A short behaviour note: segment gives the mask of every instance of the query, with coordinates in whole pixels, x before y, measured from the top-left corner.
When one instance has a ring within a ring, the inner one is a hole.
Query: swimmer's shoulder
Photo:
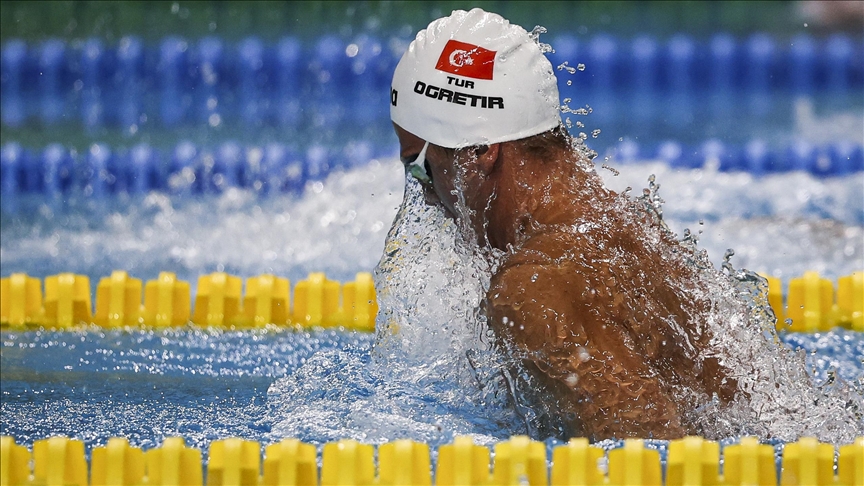
[[[545,231],[533,233],[517,248],[512,250],[505,257],[501,268],[506,268],[524,265],[548,265],[559,266],[563,263],[577,261],[588,251],[592,251],[594,246],[590,240],[578,237],[571,230],[553,228]]]
[[[573,237],[556,233],[546,233],[529,238],[517,249],[506,255],[497,271],[493,275],[490,284],[489,298],[492,305],[513,305],[520,306],[519,302],[526,296],[530,296],[531,301],[545,307],[573,302],[573,293],[587,285],[586,277],[580,269],[584,267],[584,259],[574,256],[573,252],[575,243]]]

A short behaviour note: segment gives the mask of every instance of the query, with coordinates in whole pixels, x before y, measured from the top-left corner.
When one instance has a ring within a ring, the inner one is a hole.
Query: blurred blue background
[[[392,71],[416,31],[453,9],[478,6],[501,14],[529,30],[539,24],[550,31],[540,38],[556,50],[548,56],[558,71],[561,97],[575,113],[563,113],[573,135],[582,135],[601,156],[619,162],[660,158],[675,166],[698,167],[713,159],[722,170],[762,172],[797,170],[826,175],[851,173],[864,169],[861,150],[864,127],[864,6],[859,2],[505,2],[344,2],[28,2],[2,1],[2,163],[5,192],[64,191],[95,184],[104,192],[166,190],[172,175],[189,168],[197,174],[193,190],[204,191],[230,185],[292,191],[336,168],[354,166],[374,157],[395,155],[395,140],[390,129],[387,94]]]

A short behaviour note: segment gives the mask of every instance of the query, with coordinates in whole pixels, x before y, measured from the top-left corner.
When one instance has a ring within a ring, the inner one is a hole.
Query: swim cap
[[[501,16],[475,8],[469,12],[456,10],[449,16],[434,21],[414,39],[396,67],[391,88],[391,120],[407,131],[434,144],[447,148],[456,148],[518,140],[550,130],[560,124],[557,82],[551,64],[541,51],[539,45],[522,27],[512,24]]]

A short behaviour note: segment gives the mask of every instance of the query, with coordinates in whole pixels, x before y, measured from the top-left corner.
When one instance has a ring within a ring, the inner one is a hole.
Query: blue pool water
[[[304,333],[288,331],[235,332],[195,329],[156,332],[142,331],[103,331],[91,329],[75,333],[60,332],[4,333],[2,349],[3,383],[3,435],[11,435],[26,443],[58,434],[78,437],[93,445],[104,444],[110,436],[122,436],[144,448],[157,447],[165,437],[181,435],[190,443],[203,448],[212,440],[235,436],[264,441],[273,424],[267,418],[267,390],[276,378],[293,374],[317,353],[335,349],[351,349],[368,356],[371,335],[323,331]]]
[[[440,320],[403,332],[404,343],[395,344],[375,335],[327,331],[299,332],[275,329],[239,332],[203,329],[51,332],[3,333],[0,360],[2,379],[0,431],[26,443],[55,434],[68,434],[96,446],[119,434],[138,446],[153,447],[169,436],[181,435],[196,446],[205,447],[213,440],[235,435],[268,443],[290,435],[316,444],[345,437],[378,443],[406,436],[434,444],[445,443],[457,434],[472,434],[479,442],[490,443],[528,430],[503,395],[477,389],[477,377],[463,369],[456,354],[475,352],[460,341],[459,318],[453,319],[444,308]],[[27,217],[4,220],[1,253],[4,273],[20,271],[43,277],[61,269],[83,273],[95,280],[116,268],[127,268],[133,276],[147,279],[168,268],[193,283],[198,275],[221,269],[246,277],[269,271],[299,281],[309,270],[324,271],[333,278],[349,281],[355,272],[372,270],[383,251],[384,238],[402,198],[403,174],[398,160],[381,160],[310,183],[304,193],[261,200],[241,190],[221,195],[179,200],[151,193],[140,206],[119,204],[110,211],[85,205],[54,212],[44,207]],[[661,185],[666,220],[679,235],[686,228],[702,229],[700,244],[717,265],[728,246],[737,249],[732,263],[788,279],[814,268],[831,280],[864,267],[864,183],[860,174],[845,178],[820,178],[801,172],[758,177],[745,173],[719,173],[711,169],[675,169],[661,162],[617,166],[619,174],[600,168],[610,187],[642,186],[652,173]],[[782,338],[789,347],[802,349],[815,382],[826,382],[831,373],[860,388],[864,383],[864,334],[838,330],[814,335],[790,334]],[[439,297],[458,315],[458,294]],[[424,336],[434,340],[419,350],[410,342]],[[427,281],[427,292],[441,293],[441,282]],[[430,265],[447,256],[428,254]],[[494,374],[490,363],[480,371]]]
[[[93,329],[80,332],[3,333],[2,433],[24,443],[59,434],[79,438],[91,446],[104,445],[111,436],[122,436],[144,449],[158,446],[167,437],[182,435],[189,445],[205,450],[211,441],[235,436],[267,443],[278,440],[281,434],[273,426],[292,429],[290,435],[315,444],[350,437],[374,444],[408,436],[435,445],[450,442],[455,434],[473,434],[479,442],[492,443],[526,431],[515,421],[502,423],[475,403],[453,408],[436,403],[433,393],[395,383],[388,387],[380,382],[391,377],[370,365],[372,336],[334,331],[297,332],[272,330],[239,332],[195,329],[156,332],[144,331],[104,331]],[[805,350],[818,380],[825,380],[830,369],[849,382],[863,379],[864,369],[859,359],[864,353],[864,337],[859,333],[839,330],[817,335],[786,335],[785,344]],[[282,408],[300,410],[302,421],[285,421]]]

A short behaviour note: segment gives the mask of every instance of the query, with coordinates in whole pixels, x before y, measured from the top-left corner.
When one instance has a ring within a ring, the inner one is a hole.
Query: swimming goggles
[[[432,181],[431,174],[426,157],[427,150],[429,146],[428,140],[424,145],[422,150],[416,156],[402,157],[401,160],[407,171],[409,173],[423,185],[432,186]]]

